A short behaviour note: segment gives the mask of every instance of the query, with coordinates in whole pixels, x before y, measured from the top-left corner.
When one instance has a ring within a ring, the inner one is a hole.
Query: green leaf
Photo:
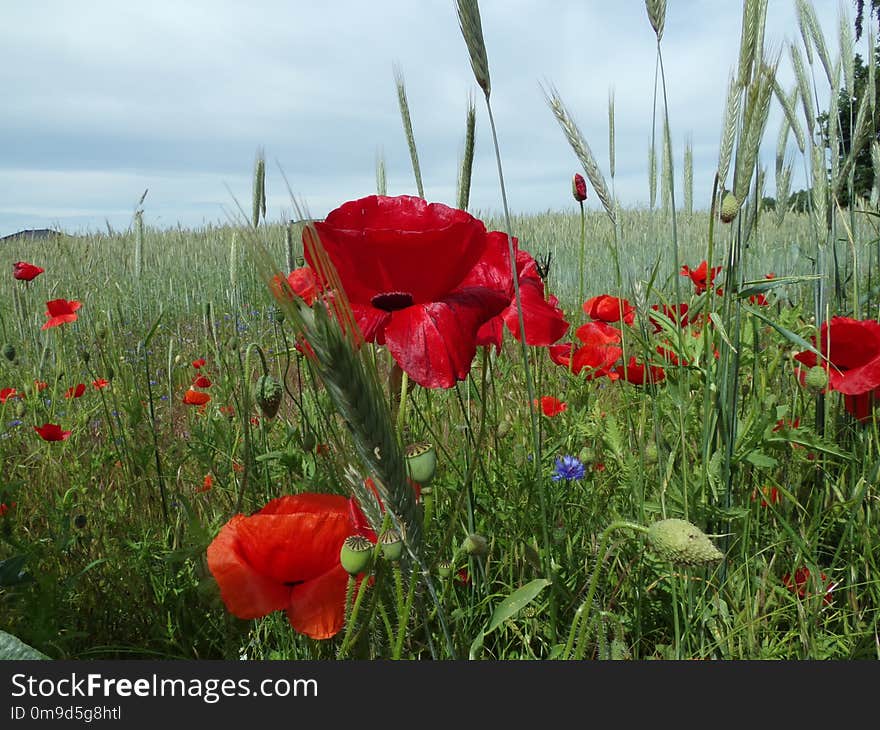
[[[480,630],[471,644],[468,656],[469,660],[473,660],[477,659],[482,648],[485,635],[485,631]]]
[[[772,279],[765,279],[754,281],[748,281],[744,282],[744,286],[737,294],[737,298],[744,299],[759,293],[763,293],[778,287],[790,284],[794,284],[817,280],[821,278],[819,275],[806,275],[802,276],[793,276],[779,277]]]
[[[0,630],[0,660],[47,660],[51,658],[43,654],[20,640],[16,637],[4,631]]]
[[[743,306],[743,310],[757,317],[772,327],[792,343],[815,354],[822,359],[827,359],[813,346],[797,334],[778,324],[765,315],[761,312],[751,307]]]
[[[723,340],[729,346],[733,352],[737,351],[728,336],[721,319],[717,312],[711,312],[709,316]]]
[[[771,468],[778,465],[778,460],[760,451],[751,451],[745,456],[745,460],[757,467]]]
[[[550,584],[549,580],[541,578],[532,580],[512,593],[497,605],[484,635],[490,633],[502,623],[516,614],[538,596],[543,589]]]
[[[0,587],[8,587],[20,584],[29,581],[31,577],[24,569],[26,557],[23,553],[0,561]]]

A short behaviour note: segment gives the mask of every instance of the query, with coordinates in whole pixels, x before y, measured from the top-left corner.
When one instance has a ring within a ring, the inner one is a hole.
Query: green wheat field
[[[63,659],[880,659],[880,433],[874,399],[880,392],[880,187],[857,192],[857,159],[867,153],[880,180],[875,94],[851,102],[847,125],[818,122],[812,99],[854,84],[852,34],[824,38],[807,2],[797,3],[803,31],[789,50],[771,52],[762,42],[767,0],[745,0],[740,54],[732,70],[713,190],[693,190],[692,153],[674,168],[662,95],[650,161],[651,206],[622,208],[614,200],[614,112],[606,140],[584,140],[559,91],[544,90],[575,172],[589,183],[586,208],[568,178],[560,181],[560,210],[537,215],[505,214],[500,183],[497,212],[470,211],[469,224],[495,233],[507,272],[501,345],[477,344],[463,319],[431,322],[454,352],[472,354],[447,385],[426,382],[443,366],[430,341],[401,338],[391,324],[422,306],[410,271],[381,248],[364,264],[340,259],[334,214],[315,224],[265,219],[265,160],[257,155],[253,195],[236,223],[193,229],[152,229],[144,199],[128,230],[7,243],[0,251],[0,656]],[[436,203],[467,211],[475,124],[489,124],[493,98],[477,3],[458,0],[459,22],[479,92],[468,125],[457,198]],[[552,343],[522,344],[535,305],[569,325]],[[391,217],[382,231],[422,229],[421,177],[415,154],[410,218]],[[508,232],[536,264],[533,278],[511,274]],[[645,11],[662,56],[665,1],[648,0]],[[384,337],[358,333],[359,308],[388,319]],[[809,184],[798,205],[787,205],[793,168],[805,170]],[[402,79],[397,77],[404,132],[416,152]],[[364,201],[387,200],[381,159],[374,190],[363,190]],[[307,266],[319,283],[306,293],[289,273]],[[482,323],[502,313],[497,294],[481,303]],[[446,259],[447,233],[425,245],[438,262]],[[795,69],[796,84],[784,90],[776,78],[784,63]],[[611,170],[600,167],[590,147],[610,146]],[[776,143],[776,165],[764,168],[757,150]],[[772,107],[783,109],[781,129],[766,127]],[[392,283],[369,280],[387,267]]]

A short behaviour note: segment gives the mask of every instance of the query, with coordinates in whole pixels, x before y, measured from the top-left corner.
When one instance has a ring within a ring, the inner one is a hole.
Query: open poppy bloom
[[[705,292],[708,288],[714,284],[714,279],[723,267],[719,266],[711,268],[711,274],[708,270],[708,264],[706,260],[703,260],[696,269],[691,269],[686,265],[681,267],[680,275],[689,277],[695,286],[695,293],[698,294]],[[720,294],[723,292],[719,289],[717,293]]]
[[[635,307],[626,300],[610,295],[604,294],[592,298],[583,303],[583,311],[593,320],[611,323],[623,320],[626,325],[633,325],[635,316]]]
[[[207,550],[208,566],[220,588],[221,596],[229,611],[241,619],[259,618],[277,610],[284,610],[294,630],[316,639],[327,639],[339,632],[344,624],[344,608],[348,575],[340,562],[340,552],[345,539],[358,531],[351,514],[361,512],[353,501],[341,496],[311,493],[276,498],[252,516],[235,515],[224,525]]]
[[[68,388],[65,394],[65,398],[69,399],[72,398],[78,398],[82,396],[85,392],[85,384],[81,383],[77,385],[69,388]]]
[[[109,385],[109,381],[103,378],[96,379],[92,383],[93,387],[97,390],[103,389]]]
[[[198,358],[191,363],[192,365],[195,369],[199,369],[204,366],[205,366],[206,362],[205,358]]]
[[[49,328],[76,321],[77,319],[76,311],[81,307],[81,303],[77,301],[70,301],[63,299],[50,300],[46,305],[47,309],[45,315],[49,320],[40,328],[44,330]]]
[[[511,271],[506,233],[487,232],[483,223],[464,211],[411,196],[370,196],[346,203],[329,213],[325,220],[314,224],[321,243],[335,268],[364,340],[387,346],[394,359],[413,381],[427,388],[449,387],[468,376],[476,349],[477,332],[482,325],[503,311],[510,303]],[[314,253],[307,229],[304,233],[305,258],[317,273]]]
[[[276,299],[290,299],[290,291],[302,299],[307,306],[312,306],[316,300],[319,287],[313,270],[308,267],[301,267],[291,272],[286,278],[290,290],[286,288],[283,275],[277,274],[270,280],[270,288]]]
[[[804,351],[794,355],[795,359],[807,368],[812,368],[819,364],[828,373],[828,388],[842,393],[845,397],[844,403],[847,411],[860,420],[869,421],[876,396],[880,396],[880,323],[874,320],[857,320],[846,317],[837,316],[822,324],[818,338],[813,338],[813,345],[819,347],[821,353],[830,361],[831,365],[823,359],[820,364],[814,352]],[[800,368],[798,375],[803,382],[806,373]]]
[[[186,392],[183,398],[183,402],[186,404],[191,405],[203,406],[208,403],[211,399],[210,395],[193,389],[194,388],[189,388]]]
[[[558,300],[553,296],[545,298],[544,284],[538,272],[537,264],[531,254],[523,250],[516,250],[516,265],[527,345],[532,346],[548,346],[558,341],[566,332],[570,325],[565,321],[563,312],[558,306]],[[516,340],[521,340],[519,320],[512,278],[509,285],[509,304],[500,314],[482,325],[477,334],[477,346],[493,345],[500,352],[503,335],[504,324]],[[513,238],[514,244],[517,247],[517,239]]]
[[[5,404],[8,399],[20,397],[15,388],[4,388],[0,390],[0,404]]]
[[[68,439],[72,432],[63,430],[60,425],[47,423],[40,427],[34,427],[34,429],[43,440],[48,441],[63,441]]]
[[[652,305],[651,308],[654,312],[658,312],[670,320],[673,324],[683,328],[687,326],[689,321],[688,314],[688,303],[681,303],[676,305]],[[662,321],[660,317],[653,314],[648,315],[655,333],[661,332],[663,328],[661,323]]]
[[[29,282],[45,271],[40,267],[26,262],[20,261],[13,264],[13,276],[15,279]]]
[[[193,379],[193,386],[201,388],[206,388],[211,387],[212,381],[203,374],[200,374]]]
[[[807,597],[807,589],[811,574],[807,567],[800,567],[795,572],[793,577],[790,573],[786,573],[782,576],[782,580],[787,589],[802,599]],[[823,573],[820,573],[820,578],[826,589],[823,598],[823,603],[829,606],[832,602],[832,593],[834,586],[833,582],[827,580],[827,576]]]
[[[542,396],[540,399],[540,406],[543,413],[546,417],[551,418],[561,414],[567,410],[567,404],[552,396]],[[536,408],[538,404],[537,398],[535,402]]]
[[[622,349],[619,345],[621,341],[621,334],[619,330],[603,322],[589,322],[576,329],[576,336],[584,344],[572,353],[573,347],[572,343],[550,346],[549,351],[551,359],[557,364],[571,369],[572,373],[578,374],[585,369],[589,372],[586,377],[590,379],[607,376],[614,381],[620,376],[611,369],[622,353]]]
[[[665,377],[665,372],[662,367],[654,366],[648,366],[637,362],[635,357],[630,357],[628,364],[622,364],[613,369],[619,378],[621,378],[634,385],[643,385],[649,383],[655,384],[661,382]]]

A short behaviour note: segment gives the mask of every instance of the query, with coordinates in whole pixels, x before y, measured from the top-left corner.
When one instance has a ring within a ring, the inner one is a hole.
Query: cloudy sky
[[[127,228],[140,196],[149,189],[144,208],[147,225],[196,227],[231,220],[238,201],[249,210],[253,163],[258,147],[266,151],[269,220],[291,217],[292,207],[284,178],[313,215],[320,218],[343,201],[375,192],[375,163],[380,152],[386,160],[389,195],[416,192],[398,107],[393,68],[397,63],[404,74],[427,199],[453,203],[468,98],[476,89],[452,0],[290,1],[153,0],[144,4],[107,0],[6,2],[0,32],[0,84],[4,100],[0,123],[0,236],[24,228],[57,227],[70,232]],[[616,108],[616,192],[623,205],[646,205],[648,198],[647,155],[651,134],[656,43],[641,0],[481,0],[481,10],[492,79],[492,95],[511,207],[516,213],[573,208],[569,180],[580,167],[544,99],[541,85],[555,85],[608,175],[608,96],[613,88]],[[705,207],[717,158],[727,78],[737,59],[741,3],[712,0],[669,0],[663,44],[673,137],[679,173],[685,140],[691,138],[695,155],[695,203]],[[484,212],[501,208],[485,104],[478,94],[476,155],[470,210]],[[767,46],[778,49],[799,38],[794,0],[769,0]],[[838,1],[817,0],[817,12],[833,55],[838,51]],[[771,161],[781,114],[774,109],[767,136],[766,159]],[[787,89],[792,77],[785,53],[780,74]]]

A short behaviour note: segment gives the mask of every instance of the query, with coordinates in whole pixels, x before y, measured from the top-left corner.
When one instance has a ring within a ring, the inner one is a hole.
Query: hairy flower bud
[[[653,523],[648,530],[648,539],[656,553],[663,559],[674,563],[693,566],[706,564],[721,559],[723,555],[699,528],[686,520],[671,518]]]
[[[577,173],[575,173],[573,178],[572,189],[574,199],[578,202],[584,202],[587,198],[587,193],[586,182],[583,176]]]

